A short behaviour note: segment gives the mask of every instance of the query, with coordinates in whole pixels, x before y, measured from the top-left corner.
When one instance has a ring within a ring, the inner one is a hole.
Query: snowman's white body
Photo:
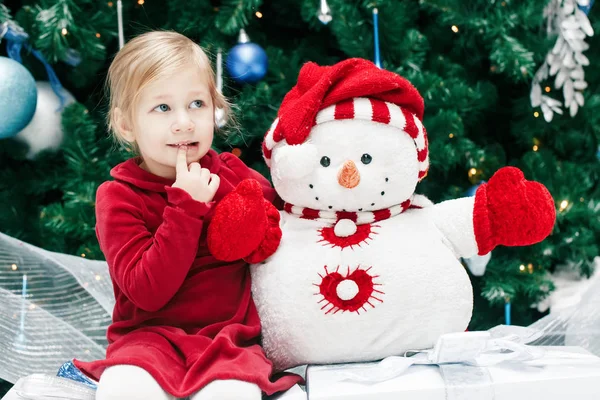
[[[458,258],[477,254],[472,220],[474,202],[472,198],[463,198],[404,212],[377,222],[359,225],[355,234],[345,238],[334,233],[335,220],[305,219],[285,211],[281,212],[282,239],[277,252],[263,263],[251,266],[253,296],[262,322],[263,346],[268,356],[279,370],[298,365],[376,360],[392,355],[402,355],[405,351],[432,347],[442,333],[465,331],[471,318],[473,302],[472,288],[467,273]],[[297,206],[320,210],[369,212],[391,207],[412,198],[419,177],[415,146],[410,136],[389,126],[361,121],[333,121],[314,127],[306,145],[274,147],[271,169],[275,188],[285,201]],[[360,184],[351,189],[340,186],[338,182],[342,165],[348,160],[352,160],[360,176]],[[368,153],[372,160],[367,165],[360,162],[362,153]],[[318,163],[325,155],[331,160],[325,167]]]
[[[342,248],[323,240],[321,229],[331,225],[320,221],[308,220],[283,212],[281,226],[284,236],[276,254],[264,263],[252,267],[253,283],[253,295],[261,318],[265,351],[278,369],[305,364],[376,360],[392,355],[401,355],[407,350],[431,347],[440,335],[447,332],[464,331],[470,321],[472,308],[472,288],[467,274],[426,210],[412,209],[392,218],[370,224],[370,238],[355,246]],[[339,309],[321,294],[319,286],[327,274],[338,272],[345,280],[338,284],[339,295],[346,298],[357,292],[352,273],[357,269],[361,269],[371,276],[374,290],[365,303],[356,311]]]

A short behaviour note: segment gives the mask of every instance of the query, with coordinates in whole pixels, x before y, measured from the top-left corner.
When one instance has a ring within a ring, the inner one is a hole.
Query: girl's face
[[[208,77],[206,73],[198,68],[190,66],[181,69],[169,77],[158,79],[143,89],[140,94],[134,113],[131,135],[137,144],[143,160],[142,168],[156,175],[168,178],[175,178],[175,169],[178,146],[187,145],[187,160],[188,164],[202,158],[211,148],[214,132],[214,107],[208,84]]]

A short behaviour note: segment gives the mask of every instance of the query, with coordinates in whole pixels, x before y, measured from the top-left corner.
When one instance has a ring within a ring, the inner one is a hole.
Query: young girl
[[[75,365],[86,374],[99,381],[97,399],[158,400],[191,396],[192,400],[217,399],[261,399],[261,390],[269,394],[288,389],[300,380],[296,375],[285,375],[275,382],[271,381],[272,366],[259,346],[260,324],[252,297],[248,265],[241,260],[229,263],[219,262],[209,253],[206,243],[206,231],[214,206],[244,178],[253,178],[261,182],[266,199],[273,200],[275,193],[266,179],[229,153],[217,154],[211,148],[215,124],[215,108],[229,111],[228,103],[216,89],[214,74],[207,57],[200,47],[184,36],[171,32],[151,32],[132,39],[117,55],[108,72],[110,99],[109,124],[117,140],[134,148],[139,156],[116,166],[110,173],[114,180],[101,184],[96,196],[97,236],[110,270],[116,301],[112,323],[107,334],[109,345],[105,360],[90,362],[75,361]]]

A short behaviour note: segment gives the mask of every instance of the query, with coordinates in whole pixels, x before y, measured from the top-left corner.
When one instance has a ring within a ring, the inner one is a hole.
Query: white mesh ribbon
[[[36,373],[55,375],[62,364],[74,358],[89,360],[105,358],[106,330],[111,321],[111,314],[114,303],[111,283],[106,263],[63,254],[46,251],[0,233],[0,378],[13,383],[21,377]]]
[[[488,331],[464,332],[445,334],[440,337],[433,349],[408,352],[404,356],[394,356],[388,357],[377,363],[363,363],[351,365],[341,365],[339,368],[344,380],[369,383],[374,383],[386,381],[402,375],[413,365],[465,365],[479,367],[494,365],[504,362],[525,361],[531,361],[543,356],[543,350],[526,345],[540,337],[540,332],[525,327],[509,326],[499,326]],[[329,370],[335,369],[333,365]]]
[[[571,298],[581,298],[576,301],[572,301],[570,306],[551,311],[550,314],[531,325],[534,329],[542,331],[544,335],[534,344],[548,346],[579,346],[600,357],[600,272],[596,272],[591,279],[583,292]],[[600,268],[600,258],[596,258],[595,269]]]
[[[539,339],[542,332],[526,327],[500,325],[488,331],[480,332],[463,332],[441,335],[433,349],[408,352],[409,357],[389,357],[377,363],[365,363],[334,366],[326,366],[328,373],[335,372],[335,380],[366,385],[374,385],[393,380],[406,374],[412,380],[418,379],[416,375],[410,375],[412,369],[421,366],[437,366],[443,380],[445,400],[492,400],[496,398],[495,381],[489,368],[498,365],[506,368],[524,371],[528,368],[541,368],[554,364],[571,367],[592,365],[596,372],[600,366],[600,359],[588,353],[575,351],[561,351],[561,347],[555,348],[533,346],[528,344]],[[417,369],[417,374],[424,371]],[[412,386],[408,391],[416,389]],[[407,379],[402,382],[407,385]],[[309,375],[309,388],[311,382]]]

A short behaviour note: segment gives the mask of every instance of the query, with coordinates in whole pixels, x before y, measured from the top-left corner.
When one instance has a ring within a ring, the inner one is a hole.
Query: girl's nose
[[[186,112],[182,112],[177,115],[176,121],[172,124],[172,130],[174,133],[189,132],[193,131],[195,127],[194,123]]]

